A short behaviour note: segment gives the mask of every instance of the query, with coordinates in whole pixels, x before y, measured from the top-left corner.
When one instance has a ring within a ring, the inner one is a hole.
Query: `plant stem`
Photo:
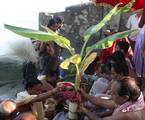
[[[76,63],[75,67],[76,65],[76,70],[77,74],[76,72],[75,85],[75,90],[77,91],[79,89],[80,85],[81,77],[78,65]]]
[[[85,56],[82,60],[81,64],[80,65],[80,70],[81,74],[83,74],[82,71],[82,67],[84,63],[85,60],[90,53],[91,52],[87,52]]]
[[[80,57],[81,55],[81,60],[83,58],[83,54],[86,46],[89,39],[86,39],[81,50]]]
[[[72,47],[66,46],[66,47],[72,56],[75,55],[75,51]]]

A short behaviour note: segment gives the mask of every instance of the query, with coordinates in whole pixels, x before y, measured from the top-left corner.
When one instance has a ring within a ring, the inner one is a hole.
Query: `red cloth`
[[[115,52],[116,46],[118,42],[123,41],[129,42],[127,38],[122,38],[124,39],[119,39],[113,42],[112,46],[109,48],[103,49],[100,51],[99,58],[102,64],[105,64],[106,63],[108,58]],[[128,51],[128,56],[132,56],[133,54],[131,47],[130,47]]]
[[[96,3],[104,3],[114,6],[119,3],[122,2],[123,4],[119,6],[123,6],[129,3],[131,1],[129,0],[96,0]],[[145,0],[136,0],[136,1],[133,6],[134,9],[138,9],[145,8]]]
[[[64,100],[70,100],[72,102],[78,102],[79,103],[83,101],[84,99],[81,93],[79,92],[76,93],[75,91],[65,91],[64,90],[63,95]]]
[[[118,39],[116,42],[115,40],[110,48],[102,49],[99,55],[99,58],[102,64],[105,64],[108,58],[115,52],[116,44],[118,41]],[[120,41],[120,40],[119,39],[119,41]]]

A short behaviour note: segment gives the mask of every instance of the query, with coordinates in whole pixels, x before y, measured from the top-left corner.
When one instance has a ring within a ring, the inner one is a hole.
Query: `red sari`
[[[128,39],[126,38],[122,38],[124,39],[119,39],[113,42],[112,46],[109,48],[103,49],[100,51],[99,58],[102,64],[105,64],[107,60],[115,51],[117,43],[121,41],[125,41],[129,43]],[[133,55],[133,51],[132,51],[131,47],[129,47],[128,54],[128,56],[132,56]]]

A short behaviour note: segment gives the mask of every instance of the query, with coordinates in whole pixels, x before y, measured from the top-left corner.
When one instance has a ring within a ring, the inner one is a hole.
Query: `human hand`
[[[66,90],[66,87],[62,84],[58,84],[56,88],[56,89],[58,92]]]
[[[79,91],[83,97],[86,97],[87,93],[81,88],[80,87]]]
[[[57,86],[61,85],[65,87],[65,90],[73,90],[74,88],[74,84],[71,82],[59,82],[58,81]]]
[[[87,112],[87,108],[86,108],[82,105],[80,105],[78,111],[80,113],[86,113]]]

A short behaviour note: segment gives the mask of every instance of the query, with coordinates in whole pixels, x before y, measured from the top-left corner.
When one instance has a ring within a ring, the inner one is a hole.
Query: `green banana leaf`
[[[123,3],[120,3],[115,6],[104,18],[99,24],[95,25],[92,26],[85,31],[84,36],[84,40],[88,40],[92,34],[96,33],[97,32],[103,27],[104,27],[106,23],[110,20],[111,20],[112,17],[118,14],[122,11],[123,12],[128,12],[130,9],[131,11],[131,9],[133,5],[136,0],[131,0],[128,4],[123,7],[118,9],[118,6]]]
[[[46,26],[40,25],[41,27],[42,28],[46,31],[52,33],[53,35],[54,32]]]
[[[77,65],[81,62],[81,58],[79,54],[76,54],[71,57],[63,61],[60,65],[60,67],[64,69],[68,69],[68,68],[71,62],[72,63],[76,65]]]
[[[57,34],[51,30],[49,29],[48,28],[48,32],[44,32],[36,30],[29,29],[27,28],[23,28],[10,25],[5,24],[4,27],[13,32],[24,37],[32,38],[37,40],[45,42],[49,41],[53,41],[60,46],[64,48],[71,49],[72,49],[71,45],[70,44],[70,40],[69,40],[66,38]]]
[[[75,55],[70,58],[70,62],[74,64],[79,64],[81,62],[81,58],[79,54],[77,54]]]
[[[84,61],[84,62],[81,63],[81,67],[82,65],[80,72],[81,70],[82,75],[89,66],[95,59],[97,57],[97,53],[95,52],[91,53]]]
[[[40,26],[47,31],[47,32],[52,34],[56,34],[58,36],[54,39],[56,40],[52,40],[55,41],[58,45],[62,46],[66,44],[67,45],[68,45],[67,41],[68,43],[68,39],[66,39],[66,38],[61,36],[57,34],[47,27],[42,25]],[[62,43],[67,42],[64,44]],[[70,40],[69,39],[69,41],[70,41]],[[70,42],[69,43],[70,45]]]
[[[60,66],[62,69],[66,69],[67,70],[68,69],[70,64],[70,60],[68,59],[64,60],[60,65]]]
[[[83,37],[84,35],[84,39],[85,41],[89,39],[91,36],[92,35],[98,32],[101,28],[105,26],[106,23],[110,20],[111,20],[112,17],[117,14],[118,8],[118,6],[122,3],[120,3],[116,5],[104,18],[99,24],[95,25],[92,26],[85,31]]]
[[[121,13],[122,12],[129,12],[127,11],[131,10],[131,8],[133,5],[135,1],[136,0],[131,0],[128,4],[123,7],[119,8],[117,7],[121,4],[123,3],[121,3],[117,4],[104,18],[101,22],[96,25],[94,25],[89,28],[85,31],[83,37],[84,35],[84,40],[85,42],[81,50],[81,55],[80,53],[81,57],[82,57],[86,47],[87,43],[88,42],[90,37],[94,34],[96,33],[101,29],[103,28],[101,27],[104,27],[106,23],[110,20],[111,20],[112,17],[116,15]]]
[[[132,33],[140,31],[137,29],[133,29],[135,30],[130,30],[122,32],[117,33],[107,37],[101,40],[95,44],[91,46],[86,48],[86,52],[88,53],[89,51],[89,53],[94,50],[97,49],[103,49],[111,47],[113,43],[115,40],[127,37],[128,35]]]
[[[123,12],[127,12],[130,11],[133,5],[136,1],[137,0],[131,0],[128,4],[121,8],[122,13]]]

